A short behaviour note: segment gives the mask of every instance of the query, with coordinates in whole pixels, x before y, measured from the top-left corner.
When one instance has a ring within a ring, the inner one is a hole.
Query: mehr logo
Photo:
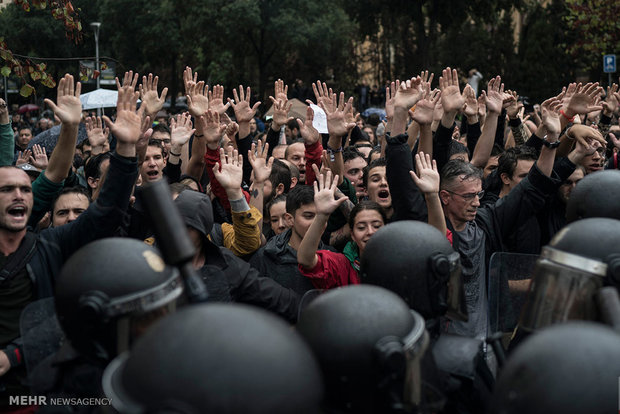
[[[30,395],[26,396],[9,396],[9,404],[12,405],[29,406],[33,405],[38,406],[104,406],[112,404],[110,398],[77,398],[73,397],[67,398],[64,397],[50,398],[49,399],[45,396],[33,396]]]

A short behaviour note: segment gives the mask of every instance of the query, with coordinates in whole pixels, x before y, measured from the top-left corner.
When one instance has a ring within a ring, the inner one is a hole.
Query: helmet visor
[[[430,342],[428,333],[425,328],[425,321],[417,312],[411,311],[415,321],[413,329],[410,332],[403,340],[403,345],[407,362],[404,386],[404,402],[411,406],[419,406],[422,400],[422,360]]]
[[[598,311],[595,300],[595,295],[603,285],[606,271],[606,264],[564,252],[546,246],[537,261],[528,296],[522,312],[519,326],[527,331],[534,331],[549,325],[570,320],[598,320]]]

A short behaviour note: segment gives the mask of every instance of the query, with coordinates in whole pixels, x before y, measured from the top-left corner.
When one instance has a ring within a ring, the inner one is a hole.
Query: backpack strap
[[[30,260],[35,252],[37,236],[32,232],[28,230],[18,250],[12,254],[5,264],[4,268],[0,272],[0,285],[9,282],[19,271],[23,269]]]

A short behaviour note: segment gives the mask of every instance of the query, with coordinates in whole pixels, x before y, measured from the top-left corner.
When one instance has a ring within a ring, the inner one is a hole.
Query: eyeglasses
[[[161,143],[169,144],[171,143],[171,139],[154,139],[155,141],[159,141]]]
[[[478,199],[482,199],[484,195],[485,191],[483,190],[479,192],[473,193],[463,194],[459,194],[449,190],[444,190],[450,193],[458,196],[464,199],[465,200],[469,201],[473,200],[477,195]]]

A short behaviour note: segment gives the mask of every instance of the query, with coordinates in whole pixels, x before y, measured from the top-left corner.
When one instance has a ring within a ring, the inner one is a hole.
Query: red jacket
[[[298,267],[301,274],[311,279],[315,288],[320,289],[329,289],[348,285],[359,284],[360,280],[358,275],[351,265],[348,258],[340,253],[324,250],[316,251],[318,257],[318,261],[315,267],[311,269],[303,268],[300,264]]]

